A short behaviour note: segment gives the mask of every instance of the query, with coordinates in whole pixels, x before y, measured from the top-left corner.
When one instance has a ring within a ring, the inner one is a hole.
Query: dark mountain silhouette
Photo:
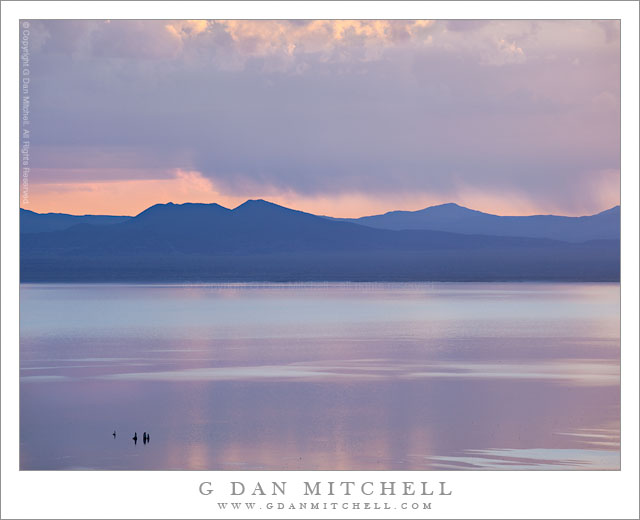
[[[501,236],[514,236],[536,238],[545,238],[573,242],[601,239],[620,239],[620,207],[616,206],[595,215],[579,217],[570,217],[550,215],[520,216],[498,216],[466,208],[453,203],[449,203],[415,211],[394,211],[381,215],[368,216],[355,219],[333,219],[366,225],[374,228],[396,230],[423,229],[469,234],[479,234]]]
[[[21,281],[146,281],[273,280],[603,280],[617,280],[619,276],[619,241],[606,240],[572,244],[545,239],[458,234],[440,231],[410,230],[397,231],[378,229],[349,222],[334,221],[260,200],[250,200],[232,210],[213,204],[158,204],[123,222],[107,226],[80,224],[61,231],[23,234],[21,238]]]
[[[57,213],[51,213],[41,214],[20,208],[20,233],[46,232],[66,229],[78,224],[105,225],[120,223],[132,218],[127,216],[87,215],[80,216]]]

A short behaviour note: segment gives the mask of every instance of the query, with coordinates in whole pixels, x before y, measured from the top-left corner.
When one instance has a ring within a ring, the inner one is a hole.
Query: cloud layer
[[[199,21],[41,21],[32,23],[32,101],[33,203],[54,211],[65,211],[59,194],[94,186],[115,213],[135,213],[150,198],[129,194],[126,209],[117,194],[131,181],[161,195],[173,181],[186,195],[222,202],[260,196],[322,212],[323,206],[339,217],[403,208],[414,209],[449,200],[492,212],[585,214],[599,211],[619,202],[620,84],[619,23],[610,21]]]

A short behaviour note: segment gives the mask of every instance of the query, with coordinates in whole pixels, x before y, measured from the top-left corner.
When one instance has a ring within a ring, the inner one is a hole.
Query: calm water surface
[[[424,283],[420,284],[241,284],[180,286],[126,285],[22,285],[21,290],[20,469],[195,469],[202,470],[349,469],[358,470],[477,469],[618,469],[620,464],[619,329],[619,284],[554,284]],[[142,444],[142,431],[150,432],[150,443]]]

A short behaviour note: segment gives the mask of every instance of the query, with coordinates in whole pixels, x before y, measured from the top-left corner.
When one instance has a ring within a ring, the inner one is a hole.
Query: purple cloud
[[[33,57],[34,165],[65,181],[64,168],[104,181],[137,172],[140,178],[166,178],[176,168],[198,171],[223,192],[239,196],[250,187],[313,195],[431,193],[454,197],[463,190],[515,194],[537,206],[599,211],[617,200],[602,201],[603,185],[615,194],[620,169],[619,24],[615,21],[511,21],[379,22],[273,21],[218,22],[118,21],[43,21],[32,24],[43,40]]]

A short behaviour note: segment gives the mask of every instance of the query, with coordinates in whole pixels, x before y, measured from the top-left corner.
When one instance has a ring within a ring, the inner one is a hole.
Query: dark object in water
[[[114,430],[113,434],[112,434],[115,439],[116,436],[116,430]]]
[[[134,436],[131,438],[134,440],[134,444],[137,444],[137,432],[134,432]]]

